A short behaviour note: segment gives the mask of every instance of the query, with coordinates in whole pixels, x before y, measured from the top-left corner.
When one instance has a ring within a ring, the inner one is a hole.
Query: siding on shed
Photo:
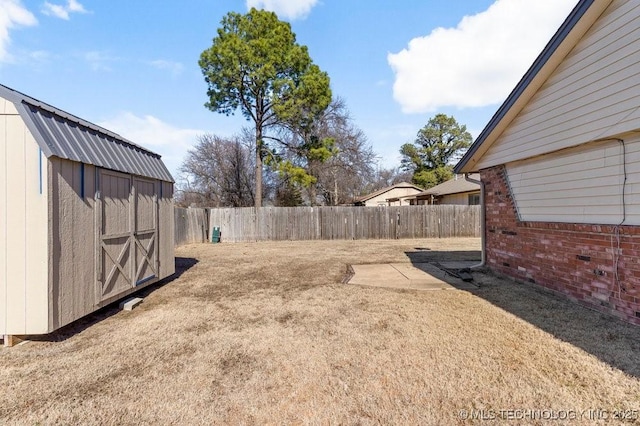
[[[175,254],[174,229],[175,225],[174,216],[173,189],[173,185],[168,182],[160,181],[161,191],[158,201],[159,209],[159,246],[160,250],[159,255],[159,272],[161,277],[166,277],[175,273]]]
[[[23,334],[28,330],[35,332],[46,333],[48,320],[47,215],[47,204],[48,198],[46,189],[47,175],[46,159],[12,103],[0,98],[0,334]]]
[[[632,1],[614,0],[518,115],[515,119],[478,162],[474,169],[482,169],[547,153],[635,130],[640,116],[640,28],[640,3]]]
[[[0,84],[0,335],[44,334],[59,328],[117,299],[121,298],[174,273],[173,213],[173,179],[158,155],[136,145],[115,134],[6,87]],[[98,240],[102,225],[117,227],[123,223],[122,211],[116,209],[104,219],[96,195],[100,189],[99,173],[115,173],[113,169],[126,171],[122,176],[129,185],[126,196],[135,202],[127,212],[129,224],[135,223],[137,228],[127,227],[128,234],[124,236],[128,241],[132,271],[126,283],[105,297],[97,294],[98,286],[106,280],[98,267],[102,238]]]
[[[50,285],[51,296],[50,301],[50,330],[55,330],[95,310],[96,301],[95,292],[95,248],[96,243],[95,238],[95,167],[51,156],[49,164],[50,175],[49,192],[51,200],[49,207],[51,248],[50,249],[51,280]]]

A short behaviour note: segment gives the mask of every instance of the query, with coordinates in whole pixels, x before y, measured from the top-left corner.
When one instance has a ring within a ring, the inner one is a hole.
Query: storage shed
[[[480,172],[484,187],[485,231],[485,260],[491,269],[529,283],[544,286],[590,307],[640,325],[640,3],[636,0],[581,0],[546,47],[455,168],[456,173]]]
[[[139,289],[174,273],[173,210],[173,179],[159,156],[105,129],[4,86],[0,85],[0,332],[6,344],[15,335],[32,335],[49,333]]]

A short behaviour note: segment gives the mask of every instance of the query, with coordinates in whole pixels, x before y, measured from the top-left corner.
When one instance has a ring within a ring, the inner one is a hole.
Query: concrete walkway
[[[478,288],[473,284],[465,282],[430,263],[394,263],[388,264],[351,265],[355,275],[347,282],[349,284],[400,289],[431,290],[444,290],[461,289],[468,290]],[[439,262],[445,269],[460,269],[471,266],[478,262]]]

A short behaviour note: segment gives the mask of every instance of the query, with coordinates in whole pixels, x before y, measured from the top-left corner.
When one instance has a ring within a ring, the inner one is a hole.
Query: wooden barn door
[[[134,285],[138,285],[143,283],[158,276],[158,258],[157,254],[158,226],[158,204],[156,189],[156,185],[154,181],[138,178],[134,178],[135,210],[135,224],[134,231],[135,257],[134,262],[135,268]]]
[[[98,225],[98,272],[99,290],[98,301],[102,301],[118,294],[132,287],[133,248],[131,244],[133,227],[132,208],[132,184],[130,175],[101,170],[99,176],[100,198],[97,203]]]
[[[158,268],[157,243],[158,222],[156,186],[155,182],[112,171],[100,170],[99,177],[100,198],[97,203],[98,247],[97,272],[98,282],[97,297],[99,303],[156,277]]]

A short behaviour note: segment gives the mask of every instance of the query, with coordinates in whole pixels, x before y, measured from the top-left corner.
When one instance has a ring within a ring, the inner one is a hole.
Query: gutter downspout
[[[480,196],[481,214],[481,219],[480,217],[481,225],[481,263],[471,266],[472,269],[484,267],[486,262],[486,235],[485,212],[485,187],[484,183],[480,180],[473,179],[469,177],[469,173],[465,173],[464,176],[466,181],[480,185],[481,192]]]

